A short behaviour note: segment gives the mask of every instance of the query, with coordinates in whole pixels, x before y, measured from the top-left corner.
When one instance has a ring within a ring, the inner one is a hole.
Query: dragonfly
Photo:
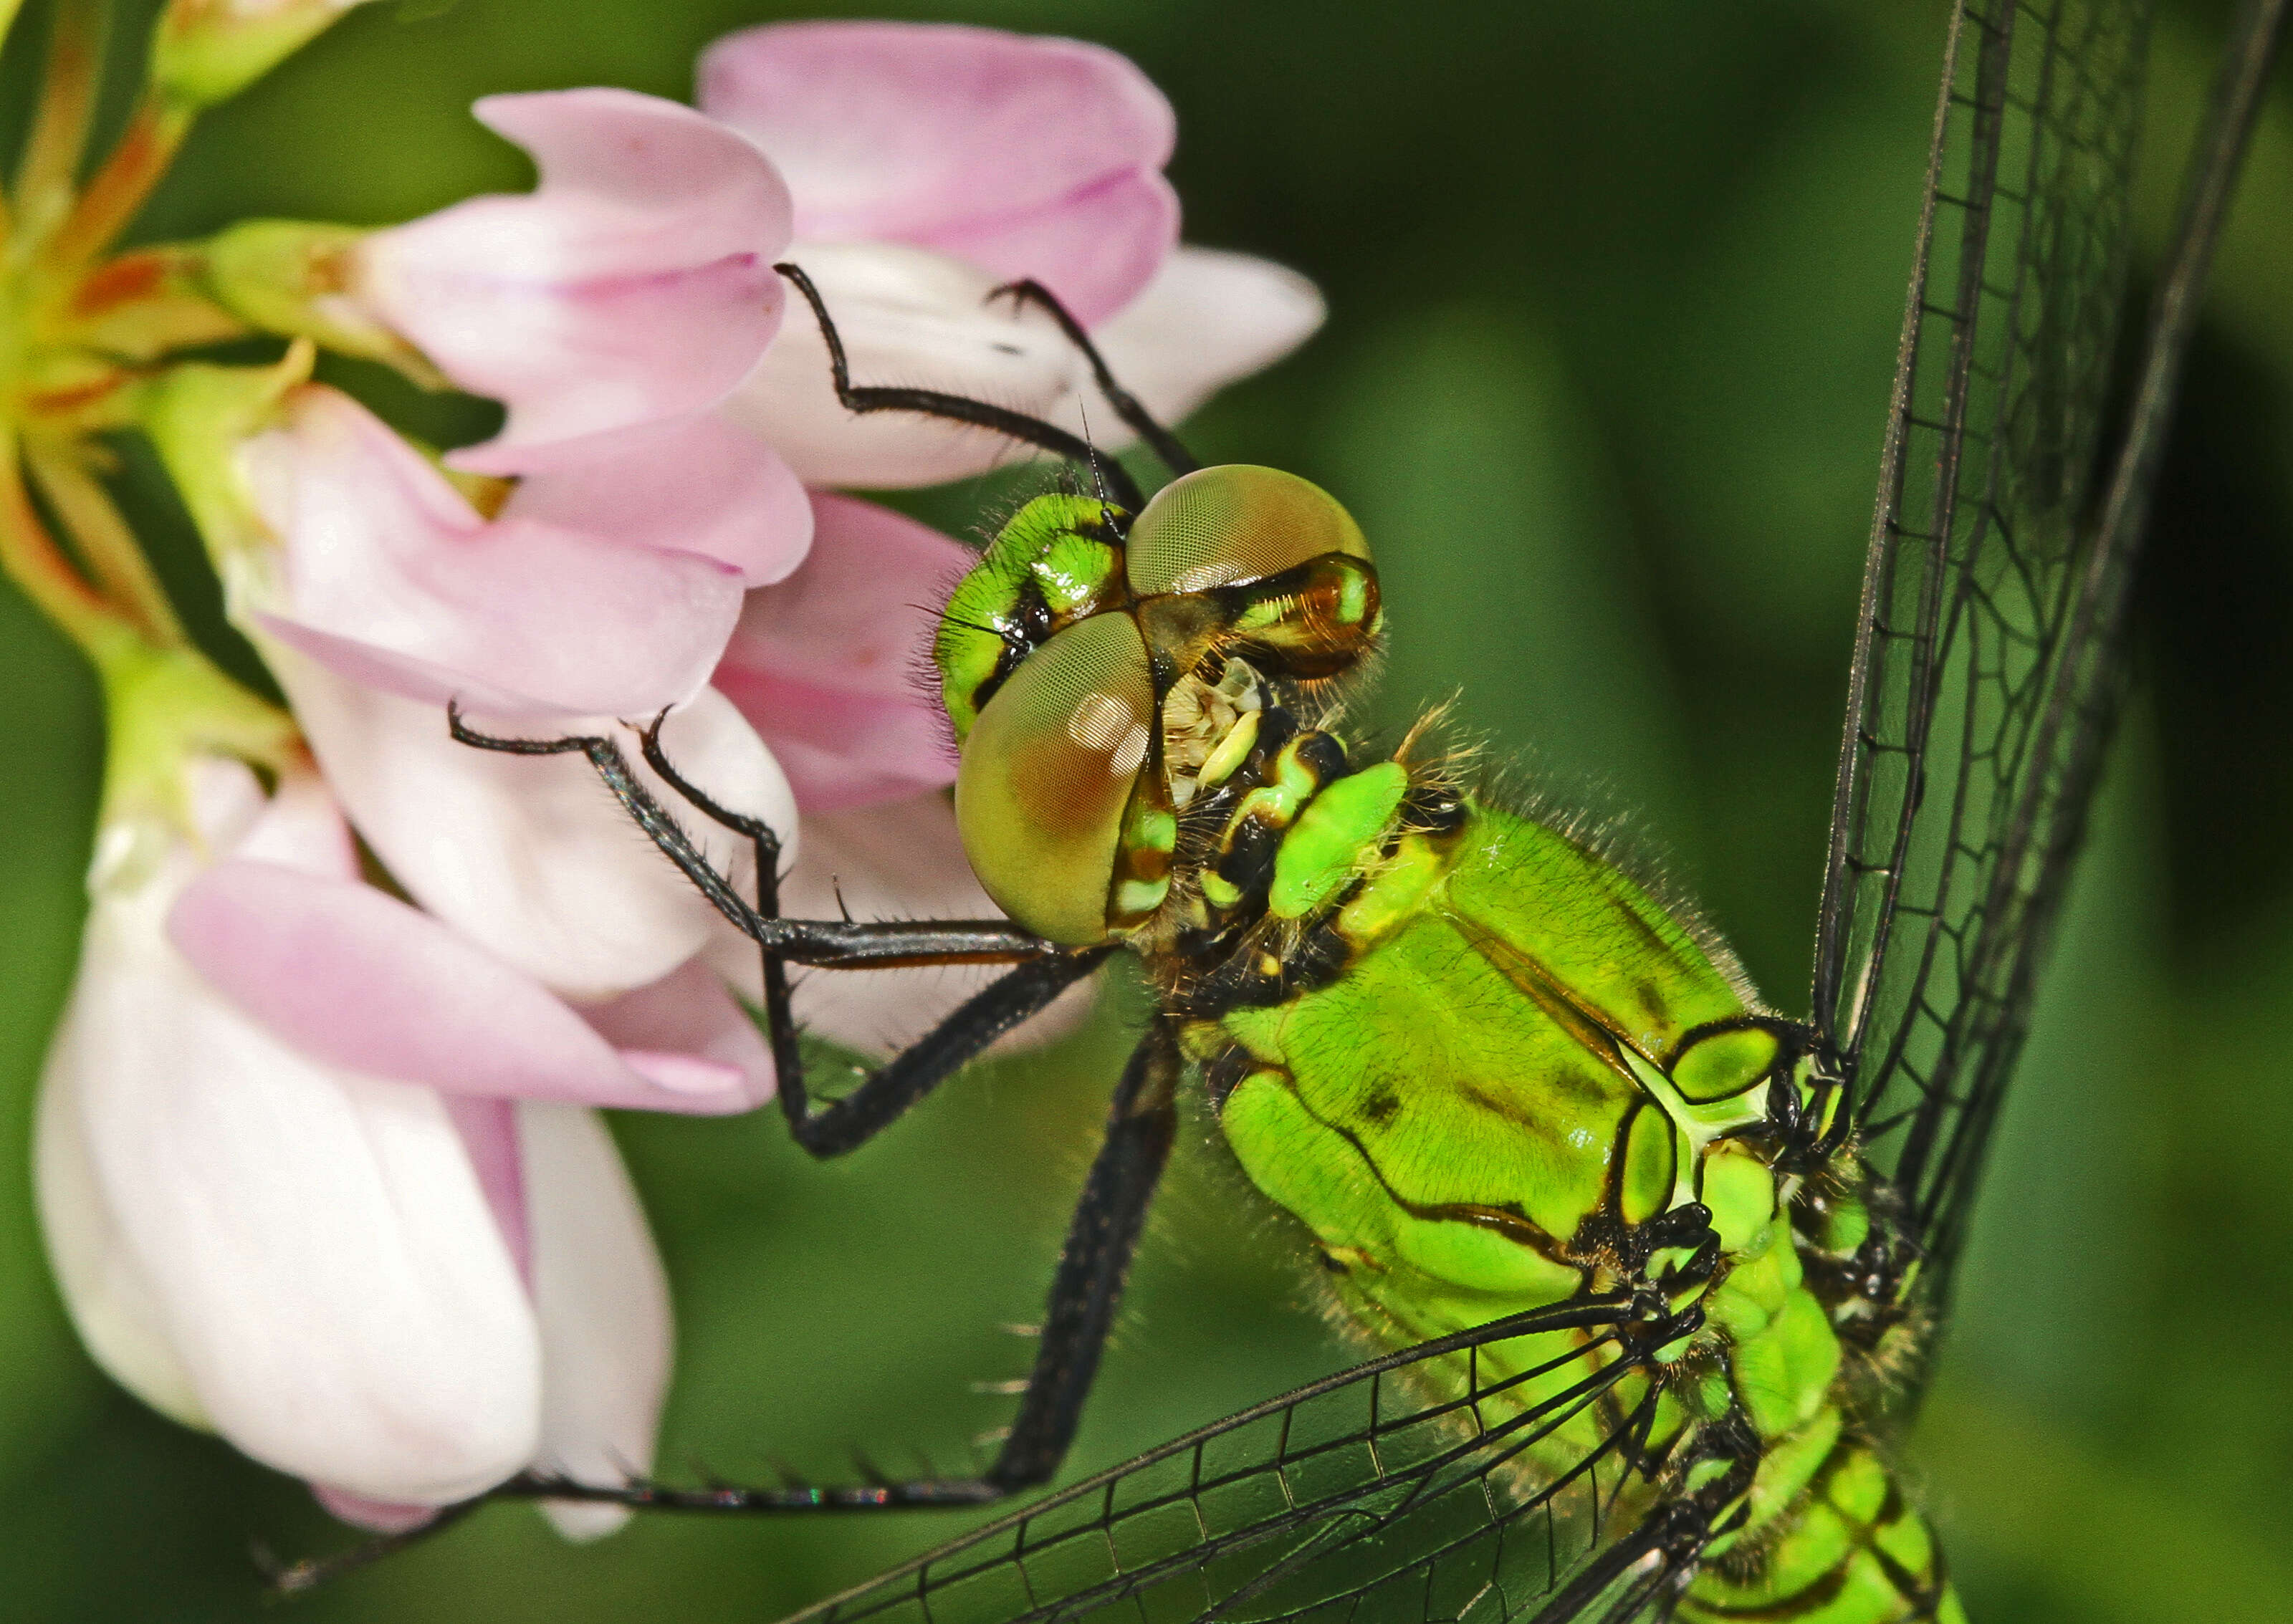
[[[819,319],[846,406],[951,417],[1069,459],[1078,476],[1017,510],[949,602],[935,651],[962,758],[955,805],[968,856],[1009,921],[860,923],[781,917],[774,831],[687,783],[646,732],[646,762],[696,812],[755,843],[756,892],[741,895],[608,739],[460,739],[494,750],[584,753],[649,836],[763,951],[763,1007],[791,1131],[816,1155],[856,1149],[993,1041],[1124,949],[1142,959],[1157,1006],[1123,1072],[1053,1281],[1036,1363],[995,1460],[976,1476],[753,1489],[518,1478],[495,1493],[741,1513],[984,1505],[1051,1480],[1074,1433],[1175,1127],[1178,1090],[1199,1087],[1249,1179],[1303,1225],[1338,1302],[1388,1353],[1060,1491],[798,1616],[822,1624],[995,1624],[1090,1618],[1447,1621],[1964,1620],[1942,1549],[1898,1476],[1892,1443],[1936,1351],[1991,1127],[2010,1080],[2123,685],[2128,590],[2196,303],[2281,23],[2282,0],[2248,0],[2234,28],[2121,424],[2106,418],[2129,261],[2128,191],[2150,7],[2141,0],[1960,0],[1951,26],[1862,595],[1805,1020],[1768,1007],[1710,930],[1566,817],[1510,810],[1426,731],[1370,761],[1344,739],[1343,705],[1383,618],[1370,543],[1333,497],[1276,469],[1201,465],[1130,396],[1045,290],[1022,284],[1093,364],[1099,392],[1175,477],[1148,498],[1122,465],[1066,431],[987,402],[851,381],[827,306],[798,266],[782,267]],[[1006,964],[1006,974],[841,1099],[811,1098],[789,1006],[788,968]]]

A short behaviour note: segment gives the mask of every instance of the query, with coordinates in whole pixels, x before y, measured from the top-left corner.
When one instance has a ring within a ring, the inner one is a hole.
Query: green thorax
[[[1768,1216],[1737,1220],[1736,1208],[1760,1204],[1729,1167],[1706,1189],[1724,1135],[1765,1119],[1770,1086],[1795,1087],[1780,1024],[1759,1012],[1737,973],[1615,865],[1552,828],[1469,798],[1446,829],[1398,829],[1346,854],[1337,901],[1307,928],[1322,935],[1320,984],[1195,1019],[1187,1030],[1187,1047],[1228,1084],[1221,1120],[1245,1168],[1268,1194],[1303,1218],[1363,1306],[1414,1340],[1567,1297],[1670,1260],[1635,1259],[1632,1235],[1664,1215],[1698,1200],[1727,1212],[1723,1240],[1745,1240]],[[1382,768],[1341,779],[1300,814],[1282,849],[1315,836],[1315,806]]]
[[[1657,1405],[1651,1451],[1692,1462],[1703,1432],[1741,1439],[1720,1536],[1681,1616],[1718,1618],[1754,1603],[1817,1624],[1876,1624],[1945,1606],[1932,1539],[1847,1419],[1851,1387],[1872,1359],[1850,1321],[1865,1308],[1821,1288],[1865,1236],[1851,1159],[1783,1175],[1772,1116],[1779,1091],[1813,1099],[1795,1028],[1763,1013],[1735,966],[1614,863],[1562,831],[1468,796],[1441,828],[1411,828],[1382,765],[1335,780],[1293,811],[1273,866],[1336,870],[1308,884],[1327,904],[1290,925],[1292,952],[1315,960],[1312,982],[1195,1014],[1185,1039],[1211,1080],[1226,1135],[1252,1180],[1309,1229],[1347,1309],[1381,1338],[1404,1345],[1592,1294],[1642,1287],[1672,1308],[1701,1310],[1701,1327],[1660,1351],[1655,1376],[1636,1375],[1540,1443],[1531,1458],[1556,1469],[1592,1450],[1618,1411],[1648,1398]],[[1508,1343],[1499,1358],[1515,1369],[1568,1360],[1511,1396],[1527,1405],[1592,1374],[1617,1355],[1578,1332]],[[1721,1479],[1728,1462],[1708,1458],[1677,1472],[1676,1491]]]

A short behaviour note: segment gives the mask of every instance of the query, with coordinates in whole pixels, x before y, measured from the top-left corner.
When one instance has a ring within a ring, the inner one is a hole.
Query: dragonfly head
[[[1381,618],[1375,572],[1359,527],[1333,498],[1303,479],[1269,468],[1229,465],[1199,470],[1167,485],[1133,518],[1096,498],[1064,493],[1040,497],[1018,510],[952,594],[935,642],[944,704],[961,750],[955,804],[966,851],[985,889],[1017,920],[1053,941],[1080,945],[1126,933],[1151,918],[1168,893],[1178,812],[1238,720],[1297,684],[1342,675],[1373,649]],[[1183,715],[1183,739],[1167,731]]]

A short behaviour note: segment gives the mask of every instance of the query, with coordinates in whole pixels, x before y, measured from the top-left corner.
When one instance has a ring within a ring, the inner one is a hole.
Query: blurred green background
[[[1351,503],[1379,547],[1394,632],[1380,716],[1390,726],[1450,691],[1533,784],[1633,817],[1787,1011],[1802,1008],[1847,650],[1943,31],[1940,0],[1668,0],[1397,6],[1380,0],[955,0],[865,9],[1090,36],[1131,53],[1177,102],[1190,238],[1268,254],[1309,272],[1329,294],[1330,327],[1298,360],[1219,400],[1193,429],[1206,453],[1296,468]],[[2281,74],[2194,360],[2140,603],[2140,683],[2018,1089],[2002,1127],[1941,1373],[1914,1450],[1978,1621],[2293,1618],[2293,85]],[[773,1119],[620,1121],[677,1283],[684,1344],[662,1471],[839,1475],[855,1446],[887,1467],[960,1464],[1008,1404],[973,1387],[1023,1373],[1030,1348],[996,1328],[1033,1318],[1135,999],[1120,988],[1075,1042],[968,1077],[847,1164],[806,1163]],[[299,1555],[341,1541],[298,1488],[146,1413],[93,1371],[73,1344],[44,1269],[23,1179],[31,1079],[69,971],[99,742],[89,682],[65,649],[12,596],[0,602],[0,712],[9,718],[0,910],[0,1618],[193,1621],[255,1616],[250,1542]],[[369,5],[199,131],[139,234],[196,235],[251,213],[384,223],[528,174],[464,109],[481,93],[606,82],[683,97],[695,50],[725,29],[793,12],[752,0],[468,0],[445,10]],[[947,1517],[764,1523],[654,1519],[589,1549],[561,1546],[527,1509],[505,1506],[296,1608],[311,1620],[773,1619],[952,1531]],[[1286,1232],[1246,1195],[1197,1121],[1157,1215],[1074,1466],[1090,1469],[1342,1361],[1309,1305]],[[2192,0],[2162,24],[2140,220],[2154,255],[2224,8]],[[0,75],[0,139],[21,125],[36,0]],[[470,410],[384,392],[403,418],[441,436],[479,432]],[[146,468],[130,459],[140,517],[169,545],[181,537]],[[993,492],[973,487],[926,504],[952,523]]]

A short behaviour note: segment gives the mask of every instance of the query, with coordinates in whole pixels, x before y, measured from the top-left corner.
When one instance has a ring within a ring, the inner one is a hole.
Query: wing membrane
[[[1929,1261],[1925,1289],[1941,1289],[1997,1097],[2024,1030],[2035,957],[2062,889],[2093,775],[2071,766],[2095,753],[2119,660],[2089,646],[2103,630],[2077,607],[2095,587],[2094,513],[2102,420],[2127,276],[2128,187],[2150,6],[2145,0],[1965,0],[1953,28],[1868,563],[1818,948],[1813,1013],[1845,1065],[1868,1155],[1895,1181]],[[2121,576],[2131,551],[2105,562]]]
[[[799,1615],[790,1624],[1049,1624],[1090,1618],[1167,1624],[1216,1619],[1262,1624],[1409,1619],[1479,1624],[1641,1617],[1662,1562],[1633,1531],[1647,1525],[1654,1492],[1640,1466],[1656,1397],[1616,1333],[1616,1308],[1592,1303],[1520,1315],[1365,1364],[1213,1425],[1043,1500]],[[1576,1331],[1584,1347],[1526,1370],[1497,1375],[1504,1344],[1560,1329]],[[1614,1356],[1591,1370],[1583,1350]],[[1555,1452],[1560,1437],[1587,1440]]]

